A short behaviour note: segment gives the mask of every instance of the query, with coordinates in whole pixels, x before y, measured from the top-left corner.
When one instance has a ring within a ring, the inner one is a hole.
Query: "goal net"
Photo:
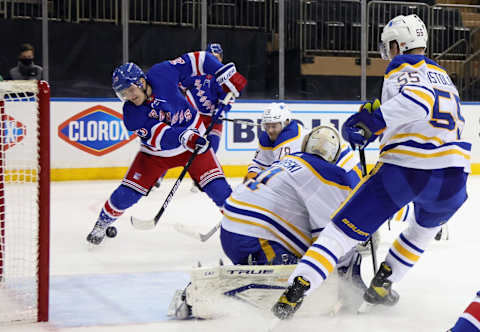
[[[49,149],[49,98],[50,94],[48,83],[43,81],[1,81],[0,86],[0,323],[48,321],[49,240],[49,174],[50,170]]]

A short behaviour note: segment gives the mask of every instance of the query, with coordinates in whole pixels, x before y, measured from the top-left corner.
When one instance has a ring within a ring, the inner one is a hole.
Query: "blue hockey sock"
[[[227,183],[226,179],[222,177],[223,178],[218,178],[213,180],[207,184],[202,188],[205,193],[214,201],[217,206],[222,207],[225,201],[230,195],[232,192],[231,186]]]
[[[107,223],[111,223],[120,217],[126,209],[135,204],[143,195],[131,188],[124,185],[120,185],[112,194],[105,204],[101,211],[98,219]]]

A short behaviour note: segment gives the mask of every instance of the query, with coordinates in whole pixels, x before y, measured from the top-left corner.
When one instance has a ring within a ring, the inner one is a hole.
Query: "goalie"
[[[358,177],[354,178],[344,169],[335,165],[341,152],[340,136],[334,128],[327,126],[318,126],[304,137],[300,152],[285,156],[279,162],[259,173],[256,177],[237,187],[224,204],[224,215],[221,225],[221,243],[225,253],[235,265],[271,265],[296,264],[310,247],[311,257],[301,260],[308,265],[310,259],[319,259],[315,254],[316,245],[312,245],[318,235],[328,223],[331,215],[358,183]],[[360,271],[361,256],[353,249],[338,261],[338,271],[340,275],[348,276],[361,289],[367,289],[361,280]],[[184,291],[183,302],[178,303],[175,311],[177,318],[187,318],[192,309],[188,306],[196,300],[189,300]]]

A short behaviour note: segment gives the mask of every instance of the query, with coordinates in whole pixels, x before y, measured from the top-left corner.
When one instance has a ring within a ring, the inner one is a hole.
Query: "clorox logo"
[[[18,121],[10,115],[6,115],[6,118],[3,124],[3,128],[6,130],[5,137],[5,150],[7,150],[15,145],[19,143],[25,138],[26,134],[26,127],[22,123]]]
[[[113,151],[128,143],[137,136],[133,131],[129,131],[124,127],[122,114],[102,105],[96,105],[69,118],[58,127],[58,134],[61,139],[81,150],[96,156],[101,156]]]

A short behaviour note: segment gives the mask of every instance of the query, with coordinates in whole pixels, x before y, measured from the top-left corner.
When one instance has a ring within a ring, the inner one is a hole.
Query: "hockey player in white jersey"
[[[336,164],[341,153],[340,137],[335,128],[328,126],[318,126],[305,135],[298,152],[285,156],[278,162],[258,174],[255,178],[237,186],[224,205],[220,239],[224,252],[235,265],[271,265],[294,264],[302,257],[330,220],[330,216],[357,184],[360,179]],[[339,275],[347,282],[352,282],[355,287],[363,292],[367,288],[360,276],[361,256],[353,249],[341,258],[338,265]],[[183,293],[183,300],[175,304],[175,317],[180,318],[188,317],[190,312],[189,304],[197,301],[186,299],[187,289]]]
[[[259,173],[272,165],[286,155],[301,151],[302,142],[305,136],[308,132],[298,121],[294,120],[292,114],[285,103],[271,103],[265,108],[261,122],[262,130],[259,136],[259,145],[254,157],[248,167],[248,172],[245,181],[256,177]],[[348,172],[353,171],[351,176],[361,178],[361,172],[358,166],[359,161],[347,144],[342,144],[340,153],[336,162],[336,164],[343,168]]]
[[[318,126],[306,135],[298,152],[286,156],[244,184],[239,185],[225,202],[221,227],[221,241],[224,251],[234,264],[256,264],[260,265],[294,263],[305,253],[329,221],[330,216],[346,197],[359,181],[358,177],[353,177],[344,169],[335,165],[341,153],[340,136],[332,126]]]
[[[426,26],[417,15],[396,16],[384,27],[381,39],[382,57],[391,60],[385,74],[382,95],[382,105],[378,102],[364,104],[359,111],[347,119],[342,128],[342,136],[353,145],[364,146],[373,141],[382,133],[379,161],[372,171],[353,191],[332,216],[332,222],[327,225],[313,245],[306,253],[289,279],[290,285],[274,306],[272,310],[276,316],[283,319],[291,317],[304,297],[321,285],[335,266],[338,258],[378,229],[384,221],[409,202],[413,200],[415,218],[394,242],[364,295],[365,304],[376,304],[395,305],[400,297],[392,288],[392,284],[398,282],[413,267],[442,225],[447,222],[467,199],[466,182],[470,168],[470,156],[471,144],[461,138],[466,119],[462,118],[459,94],[445,70],[424,55],[428,39]]]

